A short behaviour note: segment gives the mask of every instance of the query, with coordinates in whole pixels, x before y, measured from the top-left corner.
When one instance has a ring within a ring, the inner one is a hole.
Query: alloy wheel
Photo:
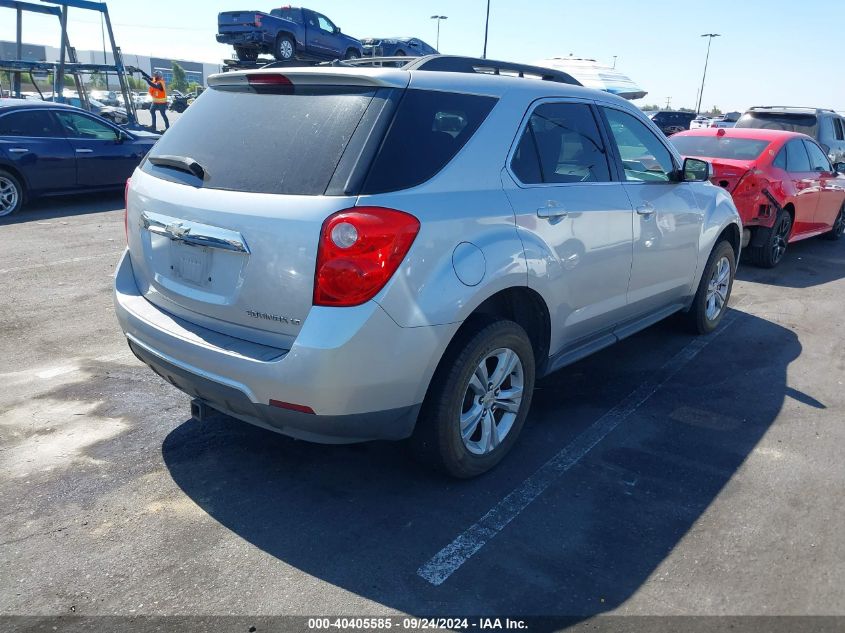
[[[465,448],[475,455],[486,455],[492,452],[500,445],[512,428],[517,417],[523,397],[524,377],[524,367],[519,357],[512,349],[500,348],[491,352],[482,359],[471,376],[465,391],[460,417],[460,432]]]
[[[837,236],[842,235],[845,231],[845,206],[843,206],[838,215],[836,219],[832,228],[832,233]]]
[[[784,214],[780,222],[775,229],[775,233],[772,244],[772,260],[775,264],[782,259],[787,249],[788,239],[791,227],[791,218],[788,214]]]
[[[0,176],[0,216],[4,216],[10,214],[17,206],[20,194],[14,182],[5,177]]]
[[[708,284],[705,313],[708,320],[713,321],[717,319],[724,309],[728,299],[728,294],[731,278],[731,266],[727,257],[722,257],[715,266]]]
[[[284,59],[291,59],[293,56],[293,46],[289,39],[281,39],[279,45],[279,50],[280,56]]]

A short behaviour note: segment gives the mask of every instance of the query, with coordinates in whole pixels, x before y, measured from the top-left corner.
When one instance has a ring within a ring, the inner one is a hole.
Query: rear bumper
[[[139,293],[128,252],[121,261],[115,278],[115,306],[117,318],[136,356],[179,389],[230,416],[297,438],[326,443],[347,443],[377,439],[399,440],[410,435],[433,372],[459,324],[433,327],[401,328],[374,302],[353,308],[313,308],[290,350],[283,350],[245,341],[186,322],[156,307]],[[312,414],[269,406],[271,399],[313,409]]]
[[[273,43],[273,38],[263,32],[243,32],[239,33],[217,33],[216,38],[218,43],[242,47],[251,47],[268,46]]]

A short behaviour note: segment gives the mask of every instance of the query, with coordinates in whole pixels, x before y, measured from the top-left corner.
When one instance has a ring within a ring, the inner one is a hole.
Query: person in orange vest
[[[153,77],[143,72],[144,79],[149,86],[149,93],[152,99],[152,102],[150,110],[152,119],[152,129],[156,132],[157,124],[157,113],[161,113],[165,126],[165,130],[169,129],[170,125],[166,112],[167,108],[167,101],[166,84],[160,71],[155,71]]]

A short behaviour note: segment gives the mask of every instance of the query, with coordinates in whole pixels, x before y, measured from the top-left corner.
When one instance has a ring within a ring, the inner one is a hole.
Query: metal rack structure
[[[41,0],[44,4],[37,4],[20,0],[0,0],[0,9],[5,8],[15,10],[17,19],[16,46],[17,59],[0,59],[0,70],[9,72],[13,78],[11,92],[14,97],[21,97],[21,78],[23,73],[28,73],[33,84],[37,86],[34,73],[53,73],[53,99],[61,102],[64,89],[64,79],[67,74],[73,76],[79,98],[83,108],[90,109],[90,104],[81,75],[97,72],[108,74],[113,73],[117,75],[128,118],[128,123],[137,125],[136,110],[129,87],[126,68],[123,62],[121,49],[116,44],[106,2],[97,2],[90,0]],[[67,30],[68,12],[70,8],[96,11],[100,13],[106,26],[115,64],[79,64],[75,48],[70,45]],[[52,62],[23,60],[23,16],[25,12],[57,16],[61,32],[59,61]]]

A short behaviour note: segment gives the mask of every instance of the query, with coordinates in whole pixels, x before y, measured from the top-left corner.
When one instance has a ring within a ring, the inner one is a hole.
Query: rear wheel
[[[716,245],[710,255],[690,310],[686,315],[688,324],[693,332],[699,334],[707,334],[716,329],[726,312],[732,289],[736,268],[736,260],[733,248],[729,242],[723,240]]]
[[[465,333],[454,342],[438,367],[422,409],[411,443],[417,457],[424,463],[458,478],[470,478],[481,474],[494,467],[510,450],[522,429],[530,406],[535,378],[535,364],[532,346],[524,329],[512,321],[487,319],[478,322],[479,328]]]
[[[20,209],[23,203],[24,192],[23,187],[19,180],[10,173],[4,170],[0,170],[0,217],[11,215]]]
[[[250,62],[257,60],[258,56],[258,50],[251,48],[236,47],[235,52],[237,59],[241,61]]]
[[[279,35],[276,41],[274,49],[274,56],[277,61],[285,61],[292,60],[295,55],[295,44],[291,37],[287,35]]]
[[[357,50],[353,49],[349,49],[346,53],[345,58],[346,60],[359,59],[361,56]]]
[[[844,203],[838,214],[830,231],[824,234],[825,239],[836,241],[835,240],[840,240],[845,232],[845,205]]]
[[[766,268],[772,268],[778,265],[785,256],[792,227],[792,215],[782,208],[778,213],[775,223],[771,229],[756,229],[766,231],[762,244],[749,249],[752,261],[758,266]]]

